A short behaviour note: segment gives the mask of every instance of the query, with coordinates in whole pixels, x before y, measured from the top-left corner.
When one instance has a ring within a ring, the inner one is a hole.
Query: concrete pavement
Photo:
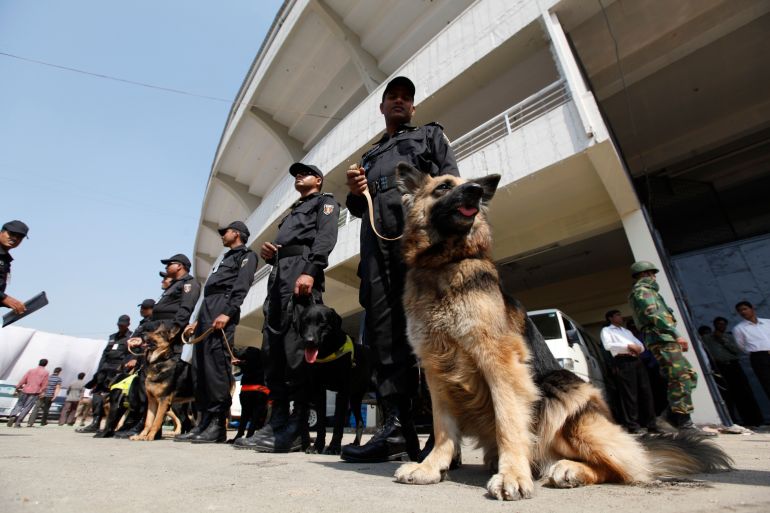
[[[449,480],[432,486],[397,485],[391,478],[398,464],[347,464],[332,456],[296,454],[272,455],[234,449],[226,445],[198,445],[174,443],[169,439],[156,442],[133,442],[111,439],[98,439],[75,433],[71,427],[51,426],[19,429],[0,427],[0,509],[2,513],[55,511],[61,513],[216,511],[247,512],[409,512],[604,512],[712,512],[720,509],[744,512],[770,512],[770,435],[721,435],[717,441],[735,459],[737,471],[693,477],[690,481],[637,486],[602,485],[569,490],[551,489],[538,485],[534,499],[512,503],[497,502],[486,497],[484,486],[490,474],[481,466],[481,453],[469,446],[463,447],[463,468],[450,473]]]

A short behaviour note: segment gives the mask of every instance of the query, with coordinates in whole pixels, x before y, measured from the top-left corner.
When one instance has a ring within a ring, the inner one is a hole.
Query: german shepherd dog
[[[672,476],[731,468],[731,460],[722,450],[696,436],[669,435],[645,437],[637,440],[612,421],[610,410],[598,390],[568,371],[533,365],[532,354],[543,355],[533,343],[545,343],[529,329],[525,310],[515,302],[506,300],[491,253],[491,229],[487,221],[487,205],[497,189],[499,174],[469,181],[450,176],[431,177],[401,162],[397,170],[406,216],[402,250],[408,268],[404,297],[409,339],[425,373],[432,398],[435,446],[424,462],[403,464],[395,473],[396,482],[418,484],[438,483],[446,473],[462,435],[474,437],[485,453],[485,462],[496,472],[487,483],[488,495],[504,501],[531,497],[534,489],[533,473],[552,487],[567,488],[604,482],[629,483],[646,482],[660,476]]]
[[[169,326],[164,323],[160,323],[155,329],[148,331],[143,335],[149,346],[145,354],[146,362],[146,377],[145,384],[147,396],[148,408],[143,431],[137,435],[130,437],[130,440],[140,440],[147,441],[154,440],[156,435],[160,430],[165,416],[171,412],[172,405],[192,402],[194,398],[191,370],[189,364],[179,359],[174,357],[173,347],[174,341],[179,330],[176,326]]]
[[[359,446],[364,428],[361,407],[363,397],[366,392],[369,380],[369,358],[362,346],[354,344],[350,337],[341,329],[342,320],[335,310],[322,304],[311,304],[303,309],[298,318],[297,329],[304,347],[306,363],[311,367],[311,399],[318,413],[317,434],[314,446],[307,451],[328,454],[340,454],[344,426],[350,407],[356,422],[356,434],[354,444]],[[325,447],[326,424],[325,411],[327,389],[336,392],[334,427],[331,443]],[[303,435],[303,440],[308,440],[309,436]],[[303,429],[307,429],[307,424],[303,422]]]

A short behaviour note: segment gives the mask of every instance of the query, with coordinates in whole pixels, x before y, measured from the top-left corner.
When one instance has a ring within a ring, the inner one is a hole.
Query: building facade
[[[490,212],[495,241],[494,253],[505,286],[530,309],[559,308],[592,331],[601,325],[605,311],[616,308],[628,315],[629,264],[642,258],[659,264],[661,291],[673,301],[676,316],[695,339],[694,326],[717,311],[728,318],[736,301],[749,298],[763,310],[769,306],[770,260],[758,258],[770,232],[770,202],[748,206],[741,196],[755,202],[768,189],[770,144],[770,70],[762,64],[762,41],[768,42],[770,1],[748,0],[617,1],[545,0],[453,0],[417,1],[287,0],[280,10],[234,102],[213,163],[195,242],[195,276],[204,281],[223,251],[216,229],[235,219],[245,220],[252,234],[249,244],[255,249],[275,236],[278,223],[298,197],[287,169],[295,160],[316,165],[325,173],[324,189],[345,204],[345,172],[380,136],[385,126],[378,106],[387,79],[401,74],[410,77],[417,87],[415,123],[440,122],[445,128],[464,178],[496,173],[503,175]],[[349,333],[358,333],[361,311],[358,301],[358,237],[361,220],[341,212],[339,238],[327,271],[325,300],[342,315]],[[239,344],[260,344],[269,265],[263,264],[244,303],[237,336]],[[730,270],[716,276],[707,256],[726,246],[744,256],[744,281],[754,288],[735,290],[718,283]],[[718,422],[718,411],[705,378],[696,391],[696,422]],[[710,372],[702,354],[692,351],[686,354],[703,377]],[[709,297],[697,292],[706,268],[714,273]],[[705,196],[720,208],[711,217],[703,216]]]

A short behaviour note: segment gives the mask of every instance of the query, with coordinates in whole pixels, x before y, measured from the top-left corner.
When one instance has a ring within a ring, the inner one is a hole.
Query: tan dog
[[[630,483],[648,481],[659,475],[678,475],[730,467],[730,460],[721,450],[699,438],[678,436],[646,437],[641,444],[612,421],[610,412],[599,391],[570,372],[559,369],[522,307],[502,292],[496,267],[491,258],[491,231],[486,218],[487,203],[494,195],[500,176],[494,175],[471,181],[449,176],[431,177],[403,163],[398,168],[399,186],[403,194],[407,220],[401,249],[408,269],[404,299],[409,339],[425,371],[433,407],[435,446],[424,462],[403,464],[395,474],[397,482],[419,484],[438,483],[446,472],[463,435],[475,438],[484,452],[487,464],[496,471],[487,484],[488,493],[495,498],[509,500],[532,497],[534,469],[554,487],[569,487],[605,482]]]
[[[131,440],[152,441],[161,428],[166,415],[170,415],[175,425],[175,433],[181,432],[181,423],[171,409],[172,404],[190,402],[194,400],[191,376],[189,372],[189,364],[173,357],[173,342],[180,329],[173,326],[169,327],[162,323],[155,329],[144,334],[145,339],[151,346],[145,353],[146,361],[146,376],[145,385],[148,404],[148,409],[144,429],[140,434],[130,437]]]

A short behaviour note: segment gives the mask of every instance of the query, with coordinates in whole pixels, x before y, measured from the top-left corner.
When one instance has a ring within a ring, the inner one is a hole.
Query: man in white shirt
[[[606,312],[605,317],[609,325],[602,329],[601,338],[604,348],[612,354],[615,365],[615,372],[620,402],[619,414],[622,418],[618,419],[628,432],[633,434],[643,432],[640,421],[647,425],[647,432],[658,432],[654,410],[652,393],[646,369],[639,356],[645,349],[643,344],[627,329],[623,327],[623,317],[620,311],[616,310]]]
[[[758,318],[752,304],[747,301],[742,301],[736,304],[735,309],[744,320],[734,328],[733,335],[739,347],[745,352],[749,353],[750,363],[768,398],[770,398],[770,319]]]

